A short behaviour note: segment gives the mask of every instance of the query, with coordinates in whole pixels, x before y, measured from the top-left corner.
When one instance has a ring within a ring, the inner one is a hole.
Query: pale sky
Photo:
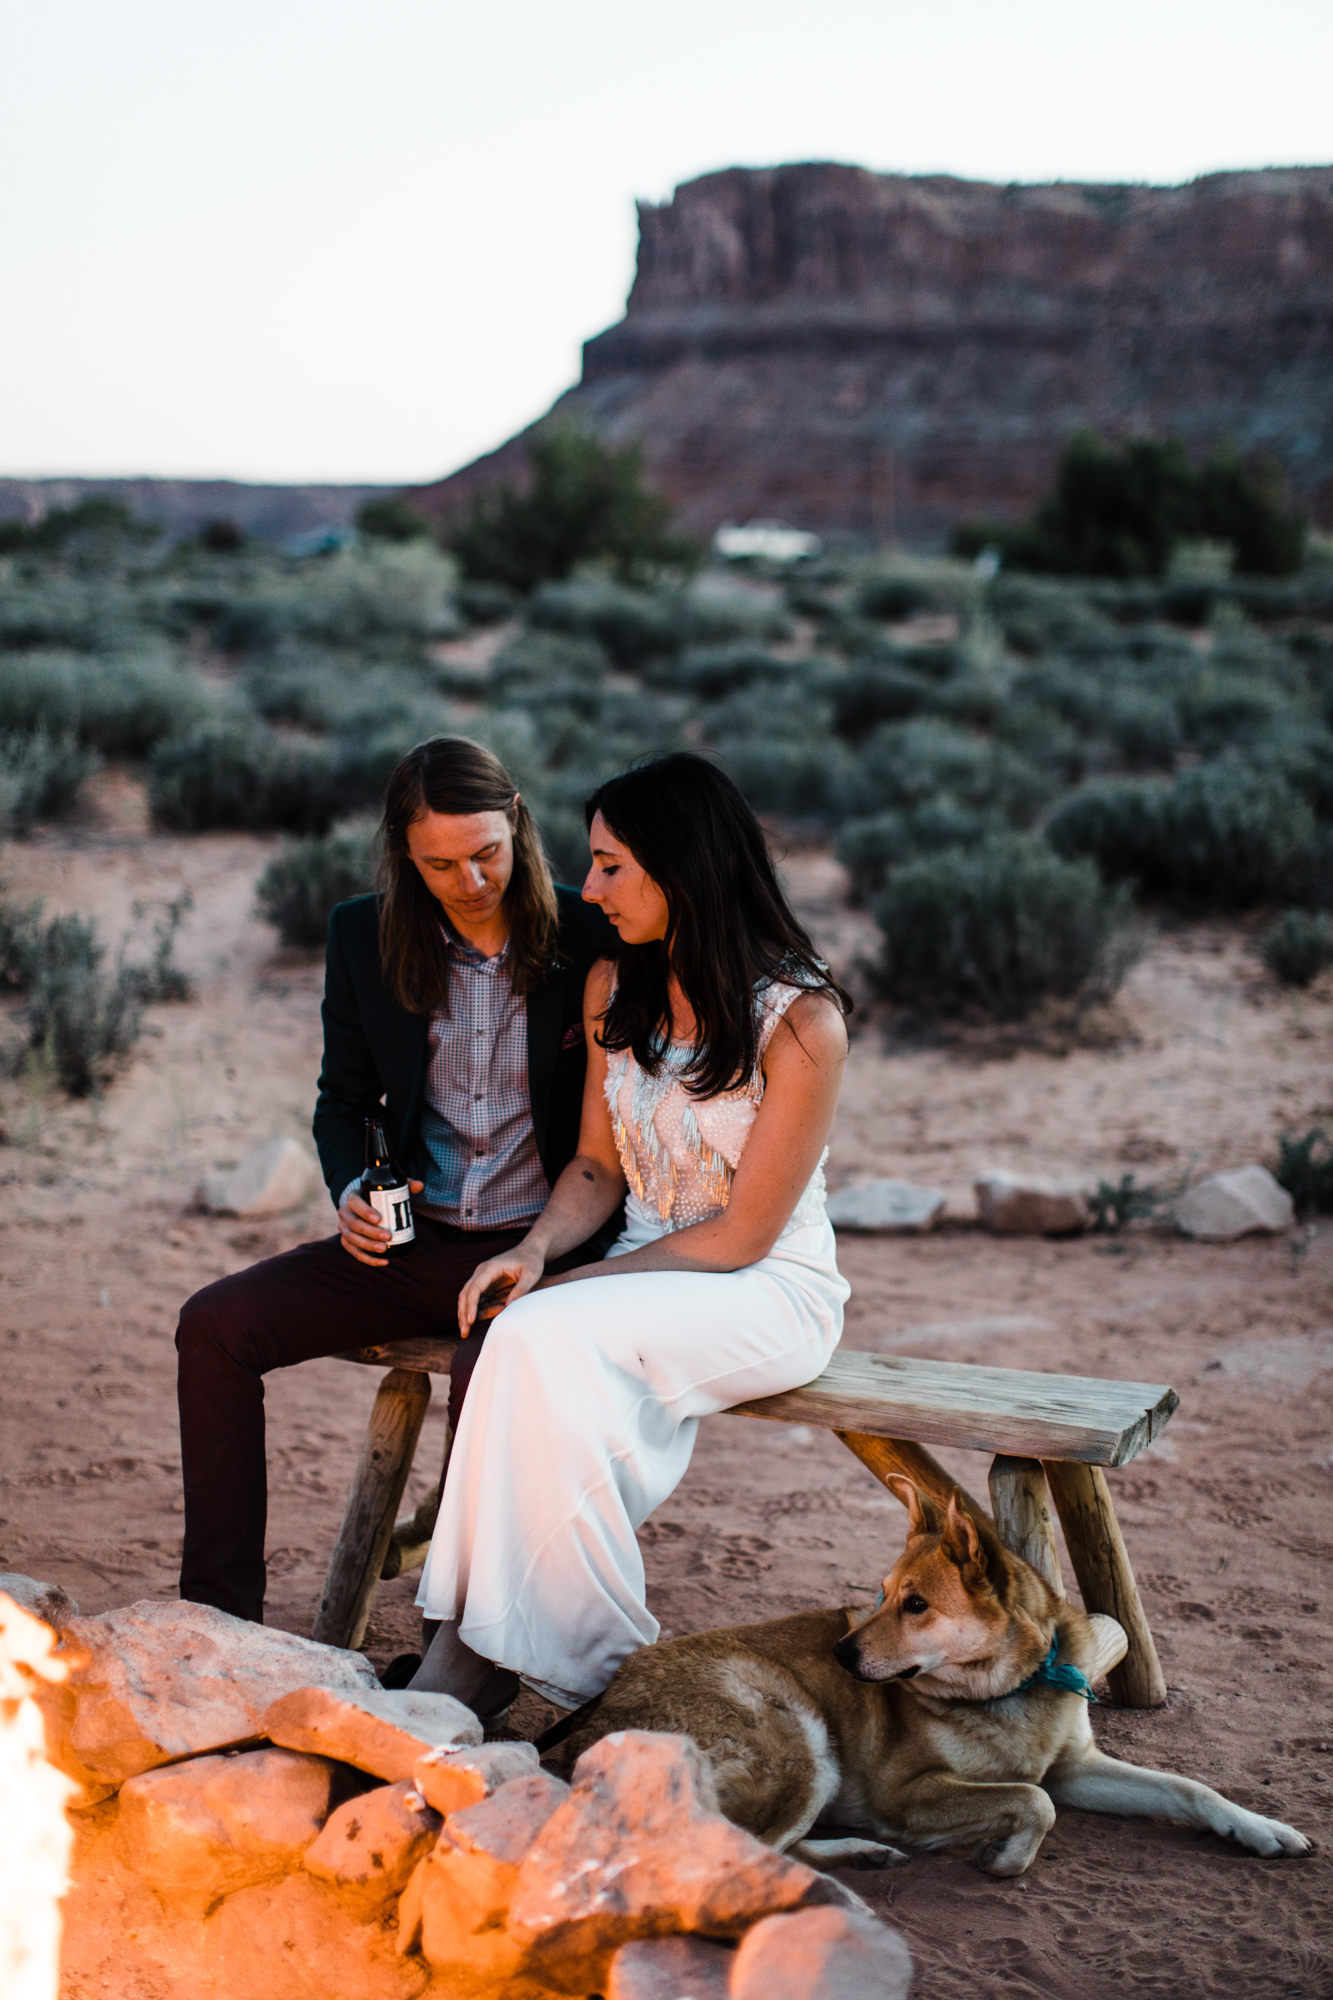
[[[580,341],[620,317],[634,268],[636,197],[662,201],[678,183],[723,166],[815,159],[996,180],[1185,180],[1216,169],[1333,162],[1333,4],[1320,0],[882,0],[683,0],[652,8],[624,0],[193,0],[45,0],[9,10],[0,70],[0,474],[122,474],[402,482],[437,477],[512,434],[578,377]]]

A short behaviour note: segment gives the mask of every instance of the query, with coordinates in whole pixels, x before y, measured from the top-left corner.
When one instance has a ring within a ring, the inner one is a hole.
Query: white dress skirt
[[[822,1164],[768,1257],[732,1273],[634,1272],[575,1282],[530,1294],[503,1311],[486,1336],[453,1444],[443,1499],[417,1602],[430,1619],[457,1620],[464,1642],[566,1708],[601,1693],[624,1658],[655,1639],[660,1628],[645,1604],[645,1576],[635,1531],[670,1495],[688,1468],[700,1417],[805,1384],[821,1373],[839,1340],[848,1286],[837,1270],[833,1230],[825,1215]],[[614,1259],[722,1207],[763,1086],[694,1101],[672,1075],[690,1053],[673,1049],[662,1074],[647,1079],[629,1055],[612,1059],[606,1090],[630,1187],[626,1227],[608,1255]],[[756,997],[765,1015],[763,1045],[799,989],[777,984]]]

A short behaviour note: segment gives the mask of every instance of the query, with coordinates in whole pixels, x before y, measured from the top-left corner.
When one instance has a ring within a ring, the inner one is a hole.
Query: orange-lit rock
[[[316,1683],[346,1690],[378,1687],[374,1671],[364,1657],[232,1617],[211,1607],[182,1602],[147,1601],[71,1622],[64,1635],[66,1644],[87,1656],[62,1686],[44,1689],[39,1697],[46,1724],[48,1755],[84,1787],[79,1804],[91,1804],[114,1793],[126,1779],[170,1761],[263,1740],[262,1714],[279,1694]]]
[[[420,1943],[424,1956],[436,1967],[492,1978],[507,1978],[517,1967],[520,1954],[505,1933],[510,1904],[522,1864],[551,1815],[569,1795],[569,1786],[545,1773],[539,1772],[506,1785],[481,1803],[452,1814],[436,1847],[415,1873],[399,1908],[399,1950],[408,1951]]]
[[[512,1781],[536,1775],[540,1768],[537,1750],[532,1743],[503,1741],[476,1745],[443,1745],[418,1759],[413,1772],[415,1787],[437,1812],[445,1816],[477,1803]]]
[[[145,1883],[164,1894],[196,1898],[206,1905],[245,1887],[298,1870],[339,1797],[344,1774],[333,1762],[277,1748],[199,1757],[134,1777],[121,1788],[115,1838],[122,1860]]]
[[[311,1874],[339,1891],[343,1906],[368,1921],[383,1914],[402,1893],[414,1868],[433,1847],[443,1821],[409,1781],[378,1787],[346,1802],[331,1815],[319,1836],[305,1855],[305,1867]]]
[[[474,1714],[447,1694],[381,1689],[377,1682],[373,1687],[338,1690],[319,1685],[307,1686],[272,1703],[262,1715],[262,1733],[281,1746],[337,1758],[390,1783],[412,1779],[415,1763],[428,1750],[445,1744],[481,1745],[482,1726]]]
[[[753,1926],[737,1950],[731,1981],[731,2000],[907,2000],[912,1974],[911,1956],[901,1937],[869,1915],[825,1907],[770,1917]]]
[[[846,1897],[840,1885],[766,1847],[718,1814],[712,1778],[696,1746],[684,1736],[624,1730],[604,1737],[577,1761],[571,1795],[552,1816],[523,1865],[510,1908],[509,1929],[529,1968],[557,1984],[583,1977],[567,1990],[581,1992],[617,1947],[636,1939],[691,1931],[722,1938],[738,1936],[762,1915]]]
[[[729,1976],[736,1955],[729,1948],[695,1937],[674,1937],[639,1941],[622,1947],[612,1961],[606,2000],[729,2000]]]

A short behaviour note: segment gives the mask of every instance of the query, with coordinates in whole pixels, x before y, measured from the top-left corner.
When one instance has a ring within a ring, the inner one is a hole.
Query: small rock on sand
[[[1086,1195],[1077,1180],[1016,1174],[995,1170],[977,1177],[974,1186],[980,1220],[992,1233],[1051,1236],[1076,1234],[1087,1227],[1090,1217]]]
[[[1209,1176],[1188,1189],[1175,1205],[1174,1220],[1178,1229],[1187,1236],[1203,1241],[1230,1241],[1251,1233],[1280,1233],[1291,1227],[1295,1215],[1292,1197],[1262,1165],[1250,1165]]]
[[[772,1916],[755,1925],[743,1940],[737,1952],[730,1988],[731,2000],[907,2000],[912,1976],[912,1958],[902,1938],[871,1916],[835,1909],[812,1909],[789,1915]]]
[[[0,1572],[0,1592],[8,1596],[25,1610],[58,1631],[78,1615],[78,1606],[59,1585],[36,1580],[19,1573]]]
[[[213,1213],[242,1217],[274,1216],[303,1205],[320,1185],[317,1168],[305,1149],[289,1136],[272,1141],[250,1153],[232,1169],[211,1171],[200,1182],[196,1197],[199,1207]]]
[[[875,1179],[845,1186],[829,1197],[827,1207],[829,1220],[836,1228],[874,1233],[923,1233],[937,1226],[947,1204],[944,1191],[890,1179]]]

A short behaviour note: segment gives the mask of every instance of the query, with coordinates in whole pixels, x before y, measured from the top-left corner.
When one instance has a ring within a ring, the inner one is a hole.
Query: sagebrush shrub
[[[70,732],[56,737],[39,728],[28,735],[0,734],[0,831],[22,839],[39,821],[63,819],[74,808],[83,783],[101,763],[98,755]]]
[[[1135,880],[1143,891],[1195,904],[1239,908],[1284,896],[1296,880],[1316,832],[1309,803],[1278,777],[1233,760],[1187,769],[1169,783],[1140,780],[1104,780],[1084,787],[1059,803],[1046,826],[1047,838],[1060,855],[1091,857],[1109,880]]]
[[[256,887],[256,902],[261,915],[275,926],[283,943],[294,946],[323,945],[333,909],[339,903],[370,890],[374,880],[368,841],[362,834],[343,832],[291,844],[265,867]]]
[[[1290,909],[1283,913],[1260,937],[1259,946],[1264,963],[1281,983],[1302,987],[1309,985],[1317,976],[1333,964],[1333,917],[1326,913],[1301,909]]]
[[[889,812],[846,820],[838,836],[836,855],[849,874],[849,900],[856,905],[866,902],[881,888],[892,869],[913,858],[949,847],[973,846],[1006,827],[1001,815],[964,806],[946,795],[929,800],[909,812]]]
[[[261,727],[223,724],[208,727],[158,746],[149,764],[149,801],[157,823],[180,831],[241,830],[323,833],[345,803],[334,761],[328,749],[286,744]]]
[[[739,643],[725,646],[689,649],[681,659],[672,683],[682,691],[706,701],[715,701],[758,683],[790,680],[808,666],[807,662],[791,662],[755,645]]]
[[[1279,1142],[1279,1159],[1275,1176],[1279,1182],[1292,1196],[1298,1215],[1303,1217],[1311,1213],[1333,1213],[1333,1143],[1324,1128],[1314,1127],[1298,1138],[1293,1134],[1283,1134]]]
[[[1129,924],[1129,892],[1105,889],[1091,861],[1065,861],[1033,837],[1005,831],[970,849],[951,848],[906,864],[893,875],[873,907],[884,941],[876,977],[887,998],[949,1013],[973,1006],[997,1018],[1020,1018],[1045,998],[1109,994],[1121,980],[1131,958],[1118,948]]]
[[[879,728],[868,740],[859,759],[857,802],[861,811],[911,808],[943,793],[974,809],[993,809],[1015,825],[1030,824],[1051,792],[1051,778],[1004,744],[983,739],[939,720],[923,718]]]
[[[917,613],[933,609],[938,601],[935,591],[921,579],[903,575],[872,577],[857,594],[857,608],[864,617],[886,622],[904,621]]]

